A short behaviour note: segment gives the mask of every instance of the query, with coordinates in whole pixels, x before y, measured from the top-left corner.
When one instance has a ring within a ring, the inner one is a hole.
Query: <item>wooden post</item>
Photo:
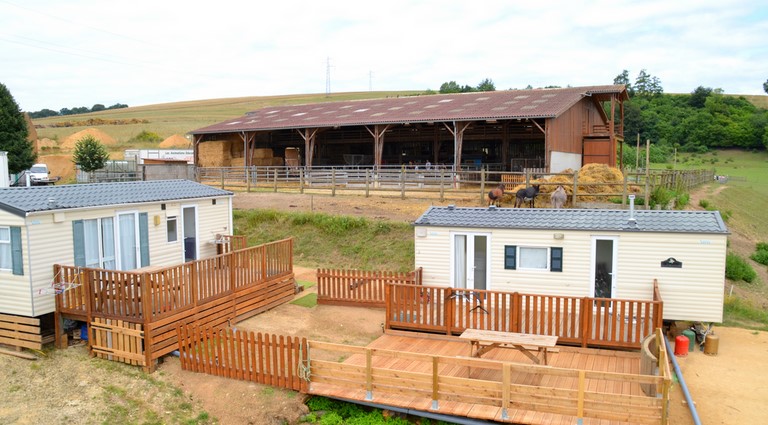
[[[445,317],[446,335],[450,336],[452,333],[452,326],[454,318],[455,311],[454,289],[452,288],[447,288],[448,296],[444,298],[445,300]]]
[[[401,199],[405,199],[405,179],[406,169],[404,165],[401,169],[400,181],[401,191]]]
[[[512,294],[512,304],[510,313],[511,317],[511,332],[520,332],[520,322],[519,318],[521,315],[521,300],[520,295],[517,291]]]
[[[336,184],[336,179],[335,168],[331,168],[332,176],[331,184],[332,186],[331,192],[332,190],[332,196],[335,196]]]
[[[484,167],[481,167],[481,171],[480,176],[481,174],[480,195],[480,204],[483,205],[485,200],[484,196],[485,192],[485,182],[486,176]]]
[[[366,170],[365,173],[365,196],[367,199],[370,195],[369,196],[370,178],[370,170]]]
[[[591,299],[587,297],[583,297],[581,304],[580,312],[579,314],[581,319],[582,347],[586,348],[588,344],[588,337],[591,332],[592,324],[592,319],[591,315],[592,311],[591,303]]]
[[[585,381],[585,370],[579,370],[578,392],[577,411],[577,420],[583,420],[584,414],[584,403]]]
[[[644,200],[645,210],[650,209],[649,201],[650,195],[649,190],[650,192],[649,179],[650,178],[649,171],[649,147],[650,141],[648,138],[646,141],[646,153],[645,176],[645,191]]]
[[[439,377],[438,373],[439,369],[439,361],[437,356],[433,356],[432,359],[432,405],[431,410],[438,410],[439,408],[438,400],[439,396]]]
[[[444,171],[441,167],[440,174],[440,201],[443,202],[444,200]]]
[[[224,169],[222,166],[220,169],[221,188],[223,191],[224,187]]]
[[[304,170],[305,169],[301,168],[299,170],[299,183],[300,193],[303,194],[304,192]]]
[[[577,207],[578,187],[578,172],[574,172],[573,179],[573,184],[572,203],[572,207],[575,208]]]
[[[366,395],[365,400],[369,401],[373,400],[372,387],[372,349],[366,349]]]
[[[152,362],[152,347],[153,343],[151,335],[152,298],[151,297],[150,279],[148,277],[148,273],[145,272],[140,274],[141,284],[143,315],[141,323],[144,336],[143,338],[144,360],[144,369],[146,372],[150,372],[154,371],[154,365]]]
[[[628,190],[628,177],[625,175],[623,179],[622,200],[622,206],[626,206],[627,204]]]
[[[246,166],[244,169],[245,173],[246,187],[246,191],[248,194],[251,190],[250,183],[251,185],[250,176],[250,168]]]
[[[273,172],[273,178],[274,190],[272,190],[276,193],[278,189],[278,173],[277,169],[274,169]]]
[[[503,363],[502,375],[502,419],[507,421],[509,418],[508,413],[508,409],[510,405],[511,371],[511,363]]]
[[[387,330],[391,329],[392,311],[393,311],[392,306],[392,285],[388,283],[384,287],[385,295],[385,329]],[[320,288],[318,285],[318,291]]]

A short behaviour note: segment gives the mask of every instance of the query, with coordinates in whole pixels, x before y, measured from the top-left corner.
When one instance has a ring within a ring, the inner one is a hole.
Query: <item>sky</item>
[[[768,78],[768,0],[520,1],[389,0],[385,1],[255,1],[141,0],[113,2],[85,0],[0,0],[0,79],[24,112],[120,103],[135,106],[182,101],[235,97],[319,93],[352,91],[437,90],[446,81],[475,86],[488,77],[498,90],[549,86],[580,86],[609,84],[626,68],[632,82],[642,69],[659,80],[667,93],[689,93],[699,86],[718,88],[733,94],[764,94],[763,84]]]

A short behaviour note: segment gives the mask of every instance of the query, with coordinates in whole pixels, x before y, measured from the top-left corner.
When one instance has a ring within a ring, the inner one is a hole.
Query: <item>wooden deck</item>
[[[640,353],[632,352],[557,346],[549,352],[549,366],[538,366],[518,350],[494,348],[485,354],[483,360],[471,358],[471,344],[455,337],[390,331],[359,351],[333,344],[309,342],[311,377],[307,392],[311,394],[441,414],[519,424],[574,424],[582,416],[584,424],[617,425],[640,423],[656,424],[665,423],[665,393],[670,382],[662,377],[640,376]],[[348,357],[342,362],[332,362],[314,359],[329,358],[319,353],[328,350],[345,352]],[[640,384],[652,379],[661,394],[646,396]]]

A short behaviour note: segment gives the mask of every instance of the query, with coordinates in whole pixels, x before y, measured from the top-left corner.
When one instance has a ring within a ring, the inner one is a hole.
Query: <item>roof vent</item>
[[[448,210],[453,210],[455,209],[455,205],[453,204],[451,204],[447,206]]]
[[[632,194],[628,196],[628,197],[630,204],[629,216],[627,224],[630,226],[636,226],[637,224],[635,216],[635,211],[634,209],[635,205],[634,203],[635,199],[635,195]]]
[[[49,198],[48,201],[48,207],[52,208],[57,206],[57,201],[55,199],[51,198]]]
[[[488,209],[491,210],[495,210],[498,208],[494,205],[489,205]]]

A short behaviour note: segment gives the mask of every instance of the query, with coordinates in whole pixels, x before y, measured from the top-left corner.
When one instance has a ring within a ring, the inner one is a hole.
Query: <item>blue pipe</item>
[[[690,411],[695,425],[702,425],[696,409],[695,405],[686,385],[683,375],[680,369],[675,356],[670,345],[669,341],[664,336],[663,340],[664,339],[669,358],[671,359],[674,369]]]
[[[406,414],[457,424],[466,425],[489,425],[498,424],[498,422],[491,422],[464,417],[460,417],[456,416],[411,409],[370,402],[333,397],[326,397],[338,400],[383,410],[388,410]]]

